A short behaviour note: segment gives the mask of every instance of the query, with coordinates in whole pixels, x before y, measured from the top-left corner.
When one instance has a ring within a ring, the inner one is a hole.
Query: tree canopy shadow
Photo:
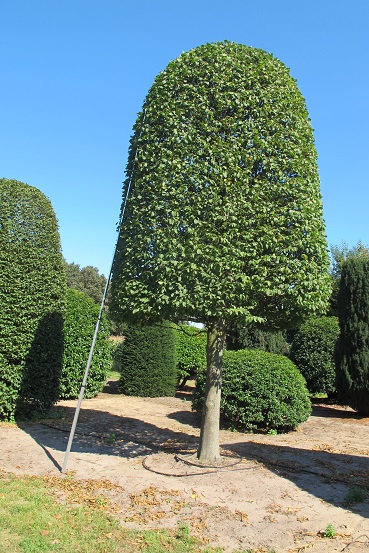
[[[363,419],[368,418],[355,411],[346,409],[343,407],[324,405],[318,404],[320,405],[313,405],[311,416],[348,419],[362,420]]]
[[[198,437],[191,433],[175,431],[148,423],[138,418],[115,415],[105,411],[89,409],[82,409],[80,415],[75,434],[71,451],[82,453],[92,453],[125,457],[135,457],[163,451],[170,453],[188,453],[197,447]],[[22,423],[22,430],[31,436],[44,450],[49,448],[59,451],[66,451],[74,410],[70,407],[64,407],[54,406],[54,413],[63,412],[64,420],[45,421],[37,424],[33,423]]]
[[[356,455],[331,452],[322,450],[313,450],[281,445],[276,445],[247,441],[229,444],[223,444],[223,450],[234,453],[245,459],[257,461],[276,474],[293,482],[296,486],[312,495],[338,507],[343,507],[360,513],[360,515],[369,518],[368,489],[364,503],[349,504],[346,500],[349,489],[355,485],[364,491],[368,488],[369,466],[369,458]]]

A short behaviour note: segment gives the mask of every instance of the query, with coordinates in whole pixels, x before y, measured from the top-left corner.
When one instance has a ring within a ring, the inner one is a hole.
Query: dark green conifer
[[[340,329],[340,335],[336,351],[337,389],[341,402],[346,404],[365,415],[369,415],[369,258],[364,256],[358,257],[350,256],[343,265],[338,298],[338,313]]]

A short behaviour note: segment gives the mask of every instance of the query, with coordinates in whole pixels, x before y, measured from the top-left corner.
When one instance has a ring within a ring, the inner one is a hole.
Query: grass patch
[[[108,379],[120,379],[121,375],[122,374],[118,371],[114,370],[110,370],[108,377]]]
[[[151,530],[143,532],[139,531],[129,531],[122,528],[114,516],[114,505],[101,493],[97,493],[113,483],[87,481],[83,483],[74,480],[72,475],[65,478],[57,477],[18,477],[0,473],[0,541],[3,550],[12,553],[92,553],[179,553],[221,553],[222,550],[208,547],[191,536],[189,528],[185,525],[179,525],[177,532]],[[57,500],[56,493],[63,498],[64,503]]]
[[[47,485],[42,479],[29,477],[17,478],[13,476],[2,477],[0,479],[0,541],[3,545],[4,549],[10,553],[37,553],[62,552],[87,553],[91,551],[98,553],[110,553],[130,550],[122,548],[117,549],[114,542],[120,531],[118,523],[101,511],[94,511],[87,507],[68,507],[59,503],[53,498]]]

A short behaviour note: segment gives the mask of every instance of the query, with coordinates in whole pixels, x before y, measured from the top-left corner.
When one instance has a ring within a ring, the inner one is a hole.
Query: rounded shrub
[[[305,378],[308,388],[311,393],[322,393],[331,394],[335,392],[335,368],[334,353],[339,333],[338,319],[335,317],[321,317],[310,319],[300,326],[294,336],[291,346],[290,358],[296,365]]]
[[[98,305],[83,292],[69,288],[66,295],[67,301],[64,327],[65,345],[64,349],[63,366],[59,388],[60,399],[73,399],[78,397],[80,390],[100,309]],[[109,322],[103,313],[89,372],[85,394],[86,399],[96,396],[102,389],[112,366],[111,349],[109,341]]]
[[[176,391],[177,379],[177,374],[175,358],[175,339],[173,326],[167,323],[159,325],[148,326],[134,325],[127,325],[124,342],[119,345],[115,354],[119,359],[121,376],[119,386],[122,393],[133,396],[151,397],[174,396]]]
[[[202,330],[193,326],[187,325],[179,325],[175,327],[175,336],[176,358],[178,377],[181,386],[184,386],[187,380],[195,377],[197,371],[206,366],[206,352],[207,334]]]
[[[311,404],[305,381],[303,377],[291,360],[283,356],[257,350],[225,351],[223,358],[223,368],[221,406],[221,412],[225,419],[242,430],[273,430],[284,432],[294,429],[302,422],[308,419],[311,412]],[[194,396],[193,407],[196,411],[202,408],[205,384],[205,375],[202,371],[198,376],[196,390]]]
[[[356,410],[365,416],[369,416],[369,256],[350,256],[343,264],[337,304],[340,332],[336,350],[336,382],[337,390],[340,401]]]
[[[65,297],[65,278],[58,226],[53,208],[47,197],[36,188],[15,180],[0,179],[0,419],[7,420],[12,419],[16,413],[23,416],[29,416],[48,410],[58,398],[58,385],[62,366],[63,350],[63,317]]]

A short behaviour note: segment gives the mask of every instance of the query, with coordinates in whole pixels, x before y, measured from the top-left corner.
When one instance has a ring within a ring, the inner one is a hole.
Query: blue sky
[[[120,0],[31,0],[0,1],[0,176],[22,181],[36,187],[50,198],[58,219],[63,253],[68,262],[95,266],[107,276],[109,272],[116,240],[116,225],[119,215],[122,187],[132,126],[155,76],[184,51],[208,42],[229,40],[260,48],[272,53],[289,67],[306,101],[315,132],[327,235],[329,245],[369,243],[368,211],[369,207],[368,157],[369,135],[369,4],[366,0],[309,0],[185,0],[138,0],[131,2]]]

